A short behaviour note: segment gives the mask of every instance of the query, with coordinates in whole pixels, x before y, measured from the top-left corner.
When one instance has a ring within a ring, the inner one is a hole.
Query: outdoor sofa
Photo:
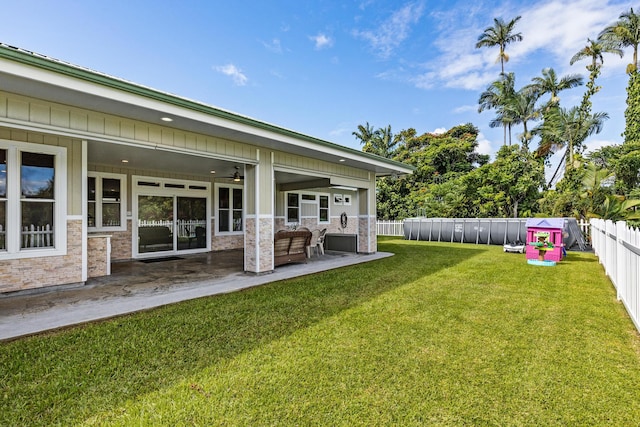
[[[274,236],[274,266],[297,262],[306,262],[307,258],[307,247],[310,245],[312,233],[308,230],[304,231],[289,231],[284,230],[277,232]]]

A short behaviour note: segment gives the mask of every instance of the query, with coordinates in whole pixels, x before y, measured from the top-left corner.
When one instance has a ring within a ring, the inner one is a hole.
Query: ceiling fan
[[[234,182],[238,182],[245,178],[244,177],[240,175],[238,166],[234,166],[235,168],[235,172],[232,176],[232,178]]]

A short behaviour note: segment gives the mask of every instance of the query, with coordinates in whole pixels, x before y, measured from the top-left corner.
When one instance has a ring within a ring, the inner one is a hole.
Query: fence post
[[[626,241],[626,221],[619,221],[615,223],[616,227],[616,276],[618,285],[617,288],[617,296],[618,300],[622,300],[622,295],[626,295],[627,281],[627,277],[628,252],[624,246],[624,242]]]

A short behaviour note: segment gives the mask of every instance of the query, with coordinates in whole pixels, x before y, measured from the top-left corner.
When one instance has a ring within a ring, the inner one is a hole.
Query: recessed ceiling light
[[[121,162],[123,163],[127,163],[130,162],[126,159],[122,159]]]
[[[215,170],[211,170],[210,172],[211,174],[215,174],[217,172]]]
[[[343,159],[339,159],[339,162],[344,162],[347,160]]]
[[[162,117],[161,120],[167,122],[172,122],[173,120],[172,118],[168,117]]]

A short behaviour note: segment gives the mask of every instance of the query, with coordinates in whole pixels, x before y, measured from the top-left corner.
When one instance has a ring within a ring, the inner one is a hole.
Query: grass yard
[[[640,338],[593,254],[570,252],[568,259],[554,268],[528,266],[522,254],[505,254],[497,247],[381,239],[378,250],[394,252],[395,257],[228,294],[200,299],[98,323],[0,344],[0,426],[57,425],[215,426],[308,425],[326,426],[429,425],[638,425],[640,418]]]

